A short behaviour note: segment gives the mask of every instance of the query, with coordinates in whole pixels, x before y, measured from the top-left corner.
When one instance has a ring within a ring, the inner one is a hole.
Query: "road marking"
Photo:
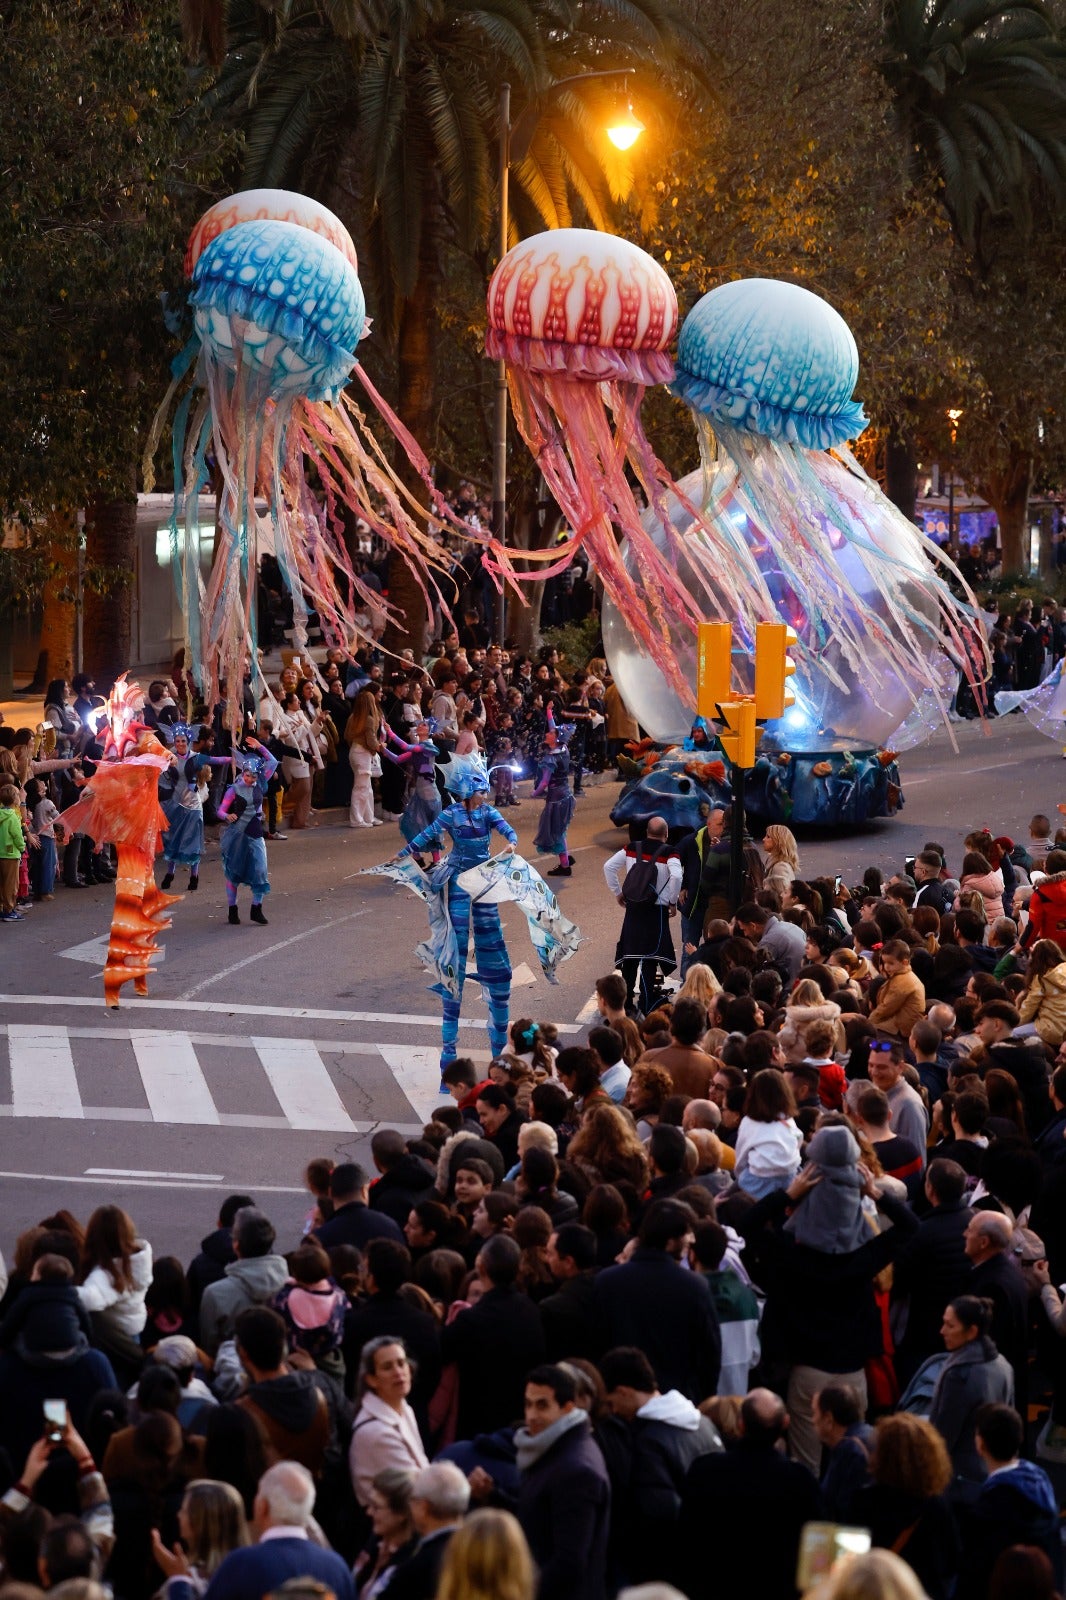
[[[330,1010],[304,1007],[279,1007],[220,1002],[197,1003],[196,1013],[296,1020],[314,1020],[341,1023],[381,1023],[399,1026],[440,1027],[441,1017],[439,1011],[429,1015]],[[18,1005],[48,1008],[89,1008],[99,1012],[105,1011],[102,997],[55,995],[22,995],[0,994],[0,1005]],[[189,1005],[186,999],[168,1000],[130,997],[130,1012],[154,1010],[175,1011],[188,1015]],[[484,1030],[484,1019],[460,1019],[460,1027],[474,1031]],[[560,1034],[575,1034],[581,1031],[577,1024],[561,1024],[557,1026]],[[36,1035],[39,1029],[28,1030]]]
[[[253,1037],[252,1041],[283,1112],[293,1129],[355,1132],[355,1125],[344,1106],[317,1049],[309,1041]]]
[[[449,1103],[450,1096],[440,1090],[440,1055],[438,1050],[424,1047],[409,1047],[383,1044],[378,1047],[381,1055],[389,1066],[400,1088],[423,1123],[429,1121],[435,1108]]]
[[[597,995],[595,990],[579,1012],[576,1019],[578,1025],[586,1026],[591,1023],[600,1015]]]
[[[57,952],[60,957],[93,965],[102,970],[106,960],[109,943],[109,935],[103,935]],[[158,945],[153,949],[160,963],[165,959],[165,945]]]
[[[512,976],[512,988],[529,986],[535,984],[536,978],[528,964],[524,962],[514,968]]]
[[[181,999],[188,1001],[219,981],[243,969],[308,937],[367,915],[373,908],[367,907],[360,910],[304,930],[273,944],[262,947],[245,958],[211,975],[185,992]]]
[[[83,1119],[83,1111],[69,1041],[63,1029],[11,1024],[8,1029],[13,1116],[20,1117]]]
[[[132,1169],[90,1168],[85,1170],[85,1176],[158,1179],[174,1179],[200,1182],[223,1183],[225,1174],[210,1174]]]
[[[974,767],[969,767],[959,776],[968,777],[972,774],[997,770],[1018,766],[1015,760]],[[944,775],[935,773],[912,778],[904,778],[904,793],[915,786],[931,781],[935,778]]]
[[[147,1100],[155,1121],[178,1124],[219,1124],[219,1116],[190,1038],[177,1033],[132,1029],[130,1036]]]
[[[0,1171],[0,1180],[23,1181],[105,1186],[113,1187],[115,1180],[111,1177],[92,1177],[79,1174]],[[306,1189],[301,1186],[266,1185],[250,1180],[230,1179],[228,1186],[231,1190],[254,1188],[257,1194],[285,1194],[306,1195]],[[132,1178],[124,1180],[129,1187],[203,1190],[203,1182],[190,1182],[184,1179],[146,1179]]]

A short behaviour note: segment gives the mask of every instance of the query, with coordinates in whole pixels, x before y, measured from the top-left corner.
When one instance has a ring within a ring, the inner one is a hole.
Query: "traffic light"
[[[786,691],[786,680],[797,671],[795,665],[788,657],[787,650],[798,643],[796,633],[784,623],[757,623],[755,633],[755,677],[754,684],[756,715],[760,721],[774,720],[782,716],[786,708],[795,703],[795,697]]]
[[[732,628],[730,623],[715,622],[698,624],[697,681],[697,714],[709,720],[715,719],[717,705],[730,699],[732,667]]]
[[[749,696],[744,699],[721,703],[716,708],[721,727],[718,737],[724,755],[735,766],[745,769],[753,767],[755,762],[756,736],[756,706],[754,698]]]

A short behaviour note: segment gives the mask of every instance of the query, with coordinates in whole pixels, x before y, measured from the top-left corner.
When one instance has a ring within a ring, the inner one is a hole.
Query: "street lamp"
[[[498,102],[500,226],[499,231],[499,254],[501,260],[509,249],[509,175],[512,160],[521,160],[527,152],[542,112],[544,99],[573,84],[604,78],[628,80],[634,68],[596,70],[573,75],[557,80],[541,95],[528,103],[512,126],[511,119],[511,88],[508,82],[501,83]],[[506,545],[508,387],[505,362],[500,360],[497,367],[494,389],[492,473],[492,533],[501,545]],[[644,131],[644,126],[635,116],[627,95],[625,108],[615,116],[605,132],[619,151],[629,150]],[[505,640],[506,590],[501,584],[497,609],[497,641],[502,650]]]
[[[963,413],[962,408],[948,408],[946,414],[949,420],[951,445],[951,455],[949,477],[949,515],[948,542],[950,546],[954,535],[955,450],[959,422]]]

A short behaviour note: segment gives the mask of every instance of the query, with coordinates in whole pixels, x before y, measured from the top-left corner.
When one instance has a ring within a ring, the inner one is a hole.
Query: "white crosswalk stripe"
[[[131,1028],[54,1026],[11,1023],[0,1027],[0,1117],[145,1122],[160,1124],[352,1133],[368,1132],[381,1121],[408,1132],[417,1132],[440,1099],[438,1051],[426,1047]],[[234,1067],[262,1078],[253,1103],[263,1109],[225,1110],[228,1079]],[[139,1082],[143,1104],[93,1104],[94,1092],[86,1082],[114,1084],[116,1098],[134,1099]],[[3,1041],[6,1034],[8,1075],[5,1079]],[[487,1051],[474,1051],[475,1057],[488,1061]]]

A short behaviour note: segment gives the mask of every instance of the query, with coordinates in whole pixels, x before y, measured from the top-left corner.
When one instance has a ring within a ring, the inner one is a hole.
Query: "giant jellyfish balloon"
[[[193,377],[177,407],[173,428],[175,511],[171,531],[175,569],[186,627],[187,661],[209,704],[218,701],[220,680],[226,679],[230,718],[238,715],[241,682],[256,645],[255,593],[259,554],[271,545],[294,603],[295,644],[304,645],[309,608],[316,612],[328,642],[350,646],[360,630],[357,611],[382,612],[382,600],[354,570],[343,540],[343,508],[350,509],[406,560],[428,601],[440,598],[435,579],[442,557],[426,526],[426,511],[398,478],[345,386],[354,375],[423,481],[432,515],[479,542],[497,577],[509,570],[506,556],[488,536],[457,522],[436,490],[423,452],[368,379],[355,353],[368,328],[354,245],[339,218],[309,198],[276,189],[236,194],[210,208],[191,233],[186,259],[194,334],[174,366],[174,380],[156,418],[146,455],[145,483],[152,485],[151,459],[171,398]],[[206,588],[200,576],[197,502],[214,462],[220,486],[215,558]]]
[[[615,607],[645,651],[655,658],[679,695],[692,694],[674,650],[677,625],[693,630],[700,619],[774,615],[767,591],[751,555],[739,541],[716,549],[710,541],[691,546],[685,582],[675,570],[682,551],[666,498],[679,492],[646,436],[639,411],[647,386],[669,381],[674,367],[667,352],[677,324],[676,296],[667,274],[649,255],[628,241],[591,229],[557,229],[528,238],[504,255],[489,284],[486,352],[505,362],[515,420],[569,525],[569,536],[550,552],[527,554],[554,563],[541,577],[565,569],[583,546]],[[624,560],[618,538],[624,537],[629,557]],[[687,506],[694,522],[700,520],[696,506]],[[630,475],[643,491],[639,502]]]
[[[797,628],[814,678],[827,678],[839,694],[867,703],[846,714],[842,699],[816,695],[803,720],[815,724],[831,749],[849,724],[849,738],[877,742],[875,729],[907,712],[927,690],[942,704],[943,654],[977,684],[983,677],[984,644],[974,600],[957,571],[863,471],[846,446],[867,424],[861,409],[851,398],[858,372],[858,355],[850,329],[828,303],[800,286],[774,280],[752,279],[723,284],[699,300],[682,325],[673,391],[688,403],[697,424],[704,478],[700,507],[716,529],[735,521],[772,590],[778,615]],[[967,598],[958,600],[947,575]]]

